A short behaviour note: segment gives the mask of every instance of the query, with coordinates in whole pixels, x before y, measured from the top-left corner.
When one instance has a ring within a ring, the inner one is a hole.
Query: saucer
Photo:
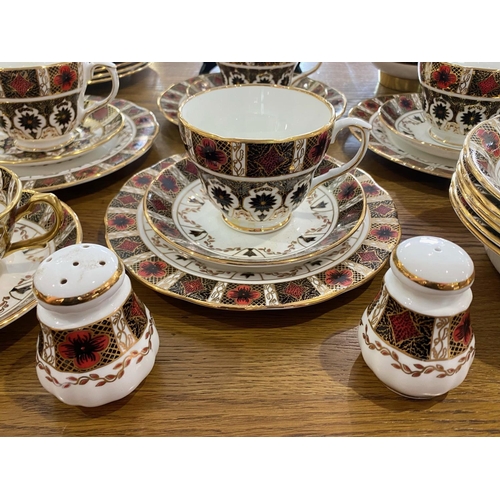
[[[76,127],[74,140],[66,146],[52,151],[28,152],[15,147],[15,141],[0,131],[0,164],[7,165],[21,165],[26,166],[55,163],[64,160],[78,157],[105,143],[121,131],[124,125],[124,116],[115,106],[107,105],[95,111],[86,117],[82,124]]]
[[[350,117],[356,117],[361,118],[369,122],[372,126],[368,148],[375,153],[382,157],[392,161],[400,165],[435,176],[451,179],[456,167],[456,161],[446,158],[435,156],[419,150],[404,142],[381,123],[379,112],[380,107],[388,100],[393,99],[392,95],[370,98],[362,101],[353,107],[348,113]],[[359,132],[353,127],[351,130],[354,136],[359,140],[360,138]]]
[[[129,101],[121,99],[114,99],[112,103],[121,113],[124,118],[124,126],[114,137],[84,155],[57,163],[33,166],[17,165],[11,167],[22,181],[24,188],[50,192],[91,181],[112,173],[126,166],[146,153],[150,148],[159,130],[159,126],[153,113],[147,109],[140,107]]]
[[[379,112],[380,121],[404,142],[417,149],[426,153],[440,157],[451,159],[456,161],[462,148],[458,146],[447,145],[434,139],[430,134],[430,125],[426,120],[420,99],[419,94],[402,94],[400,95],[395,95],[381,106]]]
[[[160,110],[169,121],[177,125],[179,124],[177,115],[178,109],[181,103],[188,95],[188,89],[199,89],[200,92],[215,87],[226,86],[224,79],[220,73],[209,73],[191,78],[183,82],[173,84],[160,95],[157,102]],[[320,82],[304,77],[296,82],[293,86],[307,90],[323,97],[334,107],[338,119],[345,111],[347,103],[346,97],[339,91]]]
[[[366,198],[361,185],[353,175],[347,174],[316,188],[293,213],[290,222],[283,228],[273,233],[263,234],[237,232],[225,223],[219,211],[209,200],[198,176],[195,164],[189,160],[187,155],[174,157],[179,159],[174,165],[164,169],[148,188],[144,197],[145,216],[151,226],[169,245],[188,256],[212,263],[225,265],[266,267],[290,264],[312,259],[329,251],[350,237],[362,223],[366,210]],[[335,165],[332,158],[327,157],[319,168],[325,171]]]
[[[82,229],[78,217],[70,207],[61,201],[64,213],[64,219],[63,224],[56,237],[43,248],[15,252],[0,260],[0,328],[4,327],[25,314],[36,306],[36,300],[32,290],[32,278],[40,262],[52,253],[59,249],[82,241]],[[45,219],[37,212],[26,216],[16,223],[14,230],[13,241],[29,238],[45,232],[44,225]]]
[[[152,62],[117,62],[116,66],[118,77],[121,78],[131,75],[143,70],[149,66]],[[91,84],[95,84],[107,82],[111,81],[111,77],[110,77],[108,72],[103,70],[102,68],[96,68],[96,69],[92,78],[88,83]]]
[[[293,308],[307,306],[324,301],[351,290],[370,280],[381,270],[401,237],[401,230],[393,200],[370,176],[361,170],[356,170],[355,175],[366,193],[368,211],[360,228],[347,240],[329,253],[302,263],[269,272],[248,271],[244,268],[227,270],[214,264],[208,265],[193,258],[189,258],[173,249],[149,226],[143,212],[143,198],[147,188],[154,180],[160,171],[178,162],[174,156],[135,174],[121,189],[108,206],[105,219],[107,245],[121,258],[130,274],[147,286],[163,294],[213,308],[237,310],[265,310]]]

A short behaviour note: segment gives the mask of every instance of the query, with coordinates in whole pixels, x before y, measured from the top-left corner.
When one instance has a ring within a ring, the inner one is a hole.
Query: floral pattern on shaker
[[[70,90],[73,84],[77,80],[77,75],[76,71],[72,70],[69,65],[64,65],[60,67],[59,72],[54,78],[53,81],[54,84],[62,89],[62,91],[66,91]]]
[[[438,70],[434,71],[432,74],[432,79],[436,82],[438,89],[445,89],[456,83],[457,77],[452,71],[450,65],[441,65]]]
[[[261,294],[259,291],[255,290],[249,285],[240,285],[235,288],[227,292],[227,297],[233,300],[236,304],[241,305],[250,305],[254,301],[260,298]]]
[[[94,335],[88,330],[78,330],[68,333],[65,337],[64,342],[60,343],[57,348],[61,357],[67,360],[72,360],[75,367],[80,370],[84,370],[89,369],[98,364],[101,358],[101,352],[107,348],[110,342],[109,336],[104,334]]]
[[[452,337],[455,342],[463,343],[466,346],[468,346],[472,338],[472,330],[470,320],[470,313],[468,312],[463,315],[463,316],[460,322],[457,326],[453,332]]]
[[[201,159],[200,162],[210,169],[215,171],[219,171],[221,167],[227,163],[228,159],[226,154],[221,150],[217,149],[216,143],[212,140],[207,138],[203,138],[200,144],[196,146],[195,151],[197,156]]]

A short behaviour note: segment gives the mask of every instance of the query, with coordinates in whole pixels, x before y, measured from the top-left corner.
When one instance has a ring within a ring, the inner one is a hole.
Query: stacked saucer
[[[115,62],[118,77],[121,78],[131,75],[143,70],[148,67],[152,63],[148,62]],[[93,75],[91,81],[90,79],[89,84],[95,84],[107,82],[111,80],[109,74],[102,68],[96,68]]]
[[[440,177],[451,178],[455,170],[456,164],[460,151],[459,147],[439,142],[429,134],[430,125],[426,120],[419,94],[415,93],[378,96],[361,101],[349,111],[349,116],[365,119],[373,126],[368,147],[372,151],[385,158],[406,167]],[[360,136],[353,130],[354,135]]]
[[[500,155],[500,117],[493,117],[475,126],[467,135],[450,186],[450,201],[458,217],[469,231],[483,244],[488,255],[496,269],[500,272]]]
[[[319,186],[294,212],[288,225],[278,231],[265,234],[243,234],[227,226],[211,203],[201,185],[198,170],[188,155],[175,155],[134,175],[120,190],[108,207],[105,219],[107,244],[121,258],[129,272],[146,285],[160,293],[209,307],[236,310],[261,310],[303,307],[323,301],[353,289],[373,278],[383,267],[400,238],[401,230],[393,200],[366,172],[358,169]],[[332,157],[326,156],[317,173],[324,173],[338,165]]]
[[[0,164],[12,169],[19,177],[24,187],[40,191],[52,191],[91,181],[111,173],[127,165],[147,152],[151,146],[159,130],[159,126],[152,112],[123,99],[113,99],[109,104],[86,117],[81,125],[77,127],[74,140],[64,147],[50,151],[27,152],[16,147],[12,139],[0,130]],[[91,102],[97,99],[89,95],[86,101]]]

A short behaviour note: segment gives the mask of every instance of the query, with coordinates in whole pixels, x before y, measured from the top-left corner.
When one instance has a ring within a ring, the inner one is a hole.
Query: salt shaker
[[[474,279],[474,266],[471,258],[461,247],[447,240],[431,236],[422,236],[408,239],[400,244],[391,254],[390,268],[385,275],[380,292],[363,314],[358,331],[358,339],[365,362],[380,380],[390,389],[409,398],[430,398],[447,393],[463,382],[473,361],[475,352],[475,340],[471,326],[469,310],[472,299],[471,285]]]
[[[36,371],[42,386],[66,404],[92,407],[102,405],[124,397],[133,391],[152,370],[159,345],[159,336],[150,312],[133,291],[128,277],[121,262],[113,252],[103,246],[83,243],[62,248],[41,262],[33,278],[33,289],[38,302],[37,315],[41,328],[38,338],[36,353]]]

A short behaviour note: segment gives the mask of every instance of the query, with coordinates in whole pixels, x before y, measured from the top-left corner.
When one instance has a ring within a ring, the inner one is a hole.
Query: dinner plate
[[[369,122],[372,126],[368,148],[375,153],[382,157],[392,161],[400,165],[432,175],[451,179],[456,167],[456,161],[450,159],[428,154],[404,142],[393,133],[387,127],[383,125],[380,119],[379,110],[384,103],[393,98],[392,94],[387,96],[379,96],[367,99],[360,102],[351,109],[348,114],[351,117],[356,117],[361,118]],[[361,137],[356,128],[351,128],[353,134],[359,141]]]
[[[78,157],[111,140],[124,126],[124,116],[115,106],[106,105],[92,113],[85,118],[82,124],[76,127],[75,138],[71,143],[64,147],[55,150],[44,152],[27,152],[15,147],[15,141],[4,133],[0,131],[0,164],[7,165],[21,165],[26,166],[55,163],[64,160]]]
[[[118,77],[121,78],[134,74],[147,68],[152,62],[117,62],[116,66]],[[92,84],[96,84],[111,81],[111,78],[108,72],[98,67],[95,70],[92,79],[87,83]]]
[[[174,164],[179,160],[172,156],[132,176],[110,203],[105,216],[106,244],[120,257],[130,274],[149,287],[160,293],[208,307],[235,310],[261,310],[294,308],[307,306],[324,301],[351,290],[372,279],[375,274],[381,270],[400,239],[401,230],[393,200],[367,173],[359,169],[354,173],[366,193],[368,211],[362,225],[350,238],[329,253],[299,264],[268,272],[227,269],[214,265],[208,265],[194,258],[189,258],[169,246],[149,225],[143,213],[143,199],[145,192],[161,170]]]
[[[188,95],[188,88],[190,95],[194,94],[196,90],[203,91],[210,88],[224,86],[225,83],[220,73],[211,73],[193,77],[185,81],[171,85],[158,97],[158,105],[160,110],[169,121],[178,125],[178,119],[177,115],[178,109],[181,103]],[[325,98],[334,107],[337,119],[345,112],[347,101],[345,95],[339,91],[321,82],[316,81],[307,77],[303,77],[294,84],[295,87],[310,91]]]
[[[4,327],[25,314],[36,306],[36,300],[32,290],[32,277],[40,262],[52,253],[59,249],[82,241],[82,229],[78,217],[70,207],[61,201],[64,214],[63,224],[54,239],[42,248],[33,249],[15,252],[0,260],[0,328]],[[13,236],[13,241],[25,239],[44,233],[47,222],[47,217],[43,217],[43,211],[37,211],[26,216],[16,223]]]
[[[289,223],[283,228],[272,233],[262,234],[237,232],[225,223],[219,211],[208,198],[199,178],[195,164],[185,155],[178,157],[178,161],[161,172],[148,188],[144,197],[144,211],[149,224],[168,244],[180,252],[203,261],[229,266],[274,267],[309,260],[329,251],[350,237],[362,223],[366,209],[366,199],[362,186],[352,174],[346,174],[321,185],[310,194],[293,213]],[[319,167],[325,171],[335,166],[334,160],[328,156]]]
[[[110,174],[126,166],[146,153],[150,148],[158,133],[159,127],[155,117],[152,112],[129,101],[121,99],[113,99],[112,104],[122,113],[125,123],[121,131],[108,141],[82,156],[58,163],[33,166],[15,165],[11,167],[21,179],[24,188],[34,189],[38,191],[53,191],[88,182]]]
[[[388,100],[380,107],[379,114],[381,122],[395,134],[400,139],[416,149],[435,156],[457,160],[462,147],[447,145],[439,142],[432,137],[429,133],[430,125],[425,116],[420,99],[419,94],[399,94]]]

